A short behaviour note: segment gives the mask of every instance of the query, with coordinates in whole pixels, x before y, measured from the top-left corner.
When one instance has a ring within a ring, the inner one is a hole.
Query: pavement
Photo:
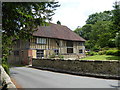
[[[10,69],[11,73],[11,77],[14,78],[17,83],[23,88],[118,88],[118,80],[114,80],[104,79],[89,77],[81,76],[72,75],[60,73],[52,72],[44,70],[34,69],[35,68],[21,67],[15,67]]]

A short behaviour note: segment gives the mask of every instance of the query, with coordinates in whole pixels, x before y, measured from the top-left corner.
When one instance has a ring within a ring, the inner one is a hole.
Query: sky
[[[58,9],[55,11],[55,15],[51,18],[53,18],[52,23],[56,23],[58,20],[62,23],[61,24],[66,26],[72,30],[75,30],[78,26],[83,27],[81,26],[85,25],[86,22],[85,22],[88,18],[88,16],[94,13],[99,12],[97,13],[102,12],[106,10],[113,10],[113,5],[115,4],[112,4],[116,1],[119,1],[117,0],[57,0],[61,6],[56,8]]]

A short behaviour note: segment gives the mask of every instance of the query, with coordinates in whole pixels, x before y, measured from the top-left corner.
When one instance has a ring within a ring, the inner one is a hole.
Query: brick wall
[[[89,61],[85,60],[87,61],[73,60],[64,60],[56,59],[58,60],[52,59],[38,59],[40,60],[36,59],[33,59],[33,66],[37,67],[50,68],[61,70],[69,71],[71,72],[75,72],[83,74],[87,73],[94,74],[105,75],[112,76],[110,75],[115,76],[119,76],[119,75],[118,71],[120,62],[116,61]]]

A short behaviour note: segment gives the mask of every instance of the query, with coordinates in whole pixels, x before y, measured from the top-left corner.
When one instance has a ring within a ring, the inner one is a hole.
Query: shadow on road
[[[118,86],[112,85],[111,85],[110,86],[117,89],[120,88],[119,84]]]

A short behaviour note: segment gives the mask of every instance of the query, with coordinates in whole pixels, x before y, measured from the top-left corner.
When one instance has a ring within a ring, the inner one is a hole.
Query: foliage
[[[9,66],[9,64],[7,62],[7,56],[4,56],[2,59],[2,65],[7,74],[10,75]]]
[[[100,13],[96,13],[89,15],[88,20],[87,18],[86,23],[83,27],[79,27],[73,31],[82,37],[87,40],[85,44],[86,48],[89,49],[93,50],[97,47],[98,48],[105,48],[103,47],[113,48],[117,46],[120,50],[119,32],[120,28],[120,6],[117,1],[116,3],[115,1],[113,8],[114,6],[114,10],[101,12]]]
[[[116,48],[117,46],[120,51],[120,31],[117,33],[116,34],[115,40]]]
[[[2,65],[8,75],[10,75],[9,66],[8,62],[7,64],[7,59],[8,58],[4,57],[2,59]]]
[[[87,55],[94,56],[92,55],[97,55],[99,53],[92,51],[88,52],[87,51]]]
[[[33,2],[35,3],[27,2],[3,2],[2,5],[2,30],[3,28],[2,33],[3,31],[2,36],[2,58],[3,62],[5,57],[5,62],[7,62],[8,57],[10,53],[8,53],[12,50],[11,48],[14,43],[13,40],[21,39],[25,40],[30,38],[32,37],[32,33],[38,29],[34,29],[39,25],[47,25],[46,21],[47,22],[51,20],[53,15],[54,15],[54,11],[55,11],[58,6],[59,8],[58,2]]]
[[[61,60],[62,58],[63,60],[64,56],[59,54],[58,56]]]
[[[102,51],[111,49],[107,46],[103,48],[102,47]]]
[[[51,55],[50,54],[49,58],[55,58],[56,57],[55,53]],[[64,57],[64,56],[60,54],[57,56],[61,59],[65,58]]]
[[[82,37],[87,40],[85,44],[86,48],[89,49],[95,48],[96,45],[98,47],[101,48],[108,46],[111,47],[115,47],[115,40],[112,38],[114,38],[113,36],[113,32],[112,34],[113,30],[109,27],[112,27],[112,22],[110,21],[98,21],[94,24],[87,24],[85,25],[81,28],[77,28],[74,32],[78,34]]]
[[[106,11],[102,12],[89,15],[89,17],[86,21],[86,24],[94,24],[98,21],[110,21],[112,17],[111,16],[112,12],[111,14],[111,11]]]
[[[114,10],[112,11],[113,15],[112,17],[113,25],[114,32],[115,34],[119,32],[120,28],[120,7],[119,2],[115,2],[113,8],[114,6]]]
[[[82,33],[82,28],[81,27],[77,27],[74,31],[75,33],[81,36],[82,35],[81,31]]]
[[[106,51],[99,51],[98,54],[101,55],[105,55]]]
[[[100,51],[100,47],[98,46],[93,46],[95,47],[91,48],[91,50],[96,52]]]
[[[55,58],[55,54],[53,54],[48,57],[50,58]]]
[[[108,46],[111,44],[111,40],[113,37],[112,36],[112,32],[111,34],[112,30],[110,28],[112,25],[111,21],[100,21],[96,22],[92,27],[92,30],[90,36],[90,40],[95,44],[93,45],[97,44],[95,45],[102,47],[100,48]]]
[[[106,55],[111,55],[120,56],[120,50],[107,50],[106,53]]]
[[[81,32],[81,36],[85,38],[87,40],[89,40],[90,36],[90,32],[92,31],[92,25],[91,24],[87,24],[83,26]]]

